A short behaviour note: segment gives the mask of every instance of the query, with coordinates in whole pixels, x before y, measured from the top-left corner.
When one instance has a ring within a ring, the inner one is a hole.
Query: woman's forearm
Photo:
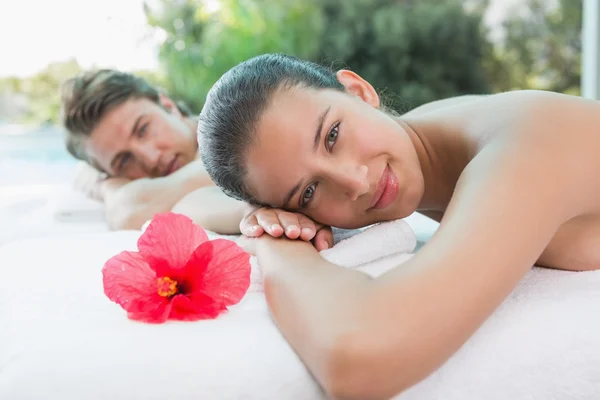
[[[240,234],[239,226],[241,219],[250,208],[246,203],[236,200],[227,196],[217,187],[212,186],[198,189],[188,194],[173,207],[172,211],[186,215],[205,229],[221,234]]]
[[[344,268],[330,263],[323,259],[310,243],[282,239],[262,238],[257,250],[257,254],[264,276],[266,298],[274,318],[283,334],[324,388],[331,394],[338,383],[338,376],[343,374],[336,362],[345,343],[358,329],[357,313],[361,308],[362,300],[371,280],[369,276],[358,271]]]

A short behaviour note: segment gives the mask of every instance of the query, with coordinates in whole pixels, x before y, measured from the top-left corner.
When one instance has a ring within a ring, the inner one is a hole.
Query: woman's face
[[[254,141],[247,154],[247,184],[252,194],[260,201],[275,207],[303,213],[319,223],[345,228],[356,228],[382,221],[403,218],[415,211],[423,195],[424,183],[419,161],[409,132],[393,118],[378,110],[379,98],[372,86],[351,71],[340,71],[337,78],[346,88],[346,93],[330,89],[322,90],[297,87],[276,92],[258,122]]]

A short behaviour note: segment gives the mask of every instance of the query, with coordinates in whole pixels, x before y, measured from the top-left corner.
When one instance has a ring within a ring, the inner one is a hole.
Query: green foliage
[[[503,23],[500,41],[488,40],[488,27],[482,26],[482,18],[491,0],[235,0],[153,0],[154,8],[145,7],[149,25],[165,34],[166,39],[160,47],[160,71],[138,71],[137,74],[166,89],[174,98],[184,100],[198,112],[210,87],[223,73],[241,61],[262,53],[281,52],[340,68],[348,67],[364,77],[389,99],[389,105],[402,112],[429,101],[456,95],[533,88],[579,94],[581,55],[582,0],[522,0]],[[27,98],[27,111],[20,117],[27,122],[57,122],[59,118],[59,89],[61,82],[82,70],[75,60],[51,64],[33,77],[0,79],[0,93],[16,93]]]
[[[152,9],[146,5],[146,12],[150,25],[165,32],[168,36],[160,49],[160,59],[163,70],[169,78],[167,87],[170,93],[176,97],[181,98],[199,111],[209,89],[223,73],[238,63],[255,55],[270,52],[283,52],[309,58],[314,53],[319,42],[319,34],[323,22],[314,3],[310,1],[302,2],[290,0],[221,0],[219,10],[212,12],[207,8],[207,3],[199,0],[162,0],[158,8]]]
[[[21,79],[20,79],[16,77],[9,77],[5,78],[0,78],[0,93],[19,93],[21,90]]]
[[[306,0],[302,2],[290,0],[221,0],[221,9],[211,14],[206,9],[206,2],[198,0],[162,0],[161,7],[154,9],[146,8],[150,24],[165,31],[168,37],[160,49],[160,57],[165,74],[169,76],[170,92],[200,108],[209,89],[223,73],[236,64],[255,55],[270,52],[282,52],[318,62],[334,62],[336,66],[347,66],[386,92],[394,95],[390,105],[405,110],[435,99],[466,93],[487,92],[487,87],[480,64],[485,41],[480,34],[480,16],[466,13],[459,2],[368,0],[343,1],[339,0]]]
[[[56,124],[60,123],[60,110],[61,106],[60,95],[60,87],[64,81],[80,73],[82,69],[74,59],[64,62],[52,63],[33,76],[25,78],[9,77],[0,79],[0,93],[10,98],[15,96],[24,97],[26,103],[24,111],[21,115],[14,115],[10,118],[16,122],[36,124],[45,123],[51,123]],[[143,77],[157,86],[165,86],[165,78],[155,71],[136,71],[135,74]]]
[[[27,102],[27,106],[24,114],[20,116],[21,122],[32,123],[57,123],[60,115],[60,99],[59,88],[63,81],[72,76],[80,72],[81,68],[75,60],[69,60],[71,61],[52,63],[35,75],[29,78],[21,79],[12,77],[3,79],[0,83],[0,91],[5,93],[20,94],[25,96]]]
[[[573,94],[580,94],[581,68],[581,56],[582,0],[562,0],[555,2],[540,0],[527,0],[525,4],[521,3],[503,23],[504,36],[492,54],[486,58],[485,68],[495,91],[535,88]]]
[[[372,83],[376,88],[383,89],[392,95],[388,102],[393,108],[403,111],[436,99],[468,93],[484,93],[488,90],[481,66],[481,59],[486,41],[480,33],[480,15],[466,13],[460,3],[455,1],[393,1],[377,0],[344,2],[330,0],[325,2],[324,11],[328,22],[324,33],[318,60],[340,61]]]

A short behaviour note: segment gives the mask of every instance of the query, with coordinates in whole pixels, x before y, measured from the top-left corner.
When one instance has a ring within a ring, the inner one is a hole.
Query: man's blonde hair
[[[146,98],[158,104],[160,91],[145,79],[132,74],[110,69],[101,69],[83,73],[65,81],[61,87],[62,121],[67,132],[65,140],[67,149],[74,157],[85,161],[96,167],[89,158],[85,150],[84,143],[105,114],[126,101],[132,99]],[[181,113],[187,117],[192,113],[182,102],[177,104]]]

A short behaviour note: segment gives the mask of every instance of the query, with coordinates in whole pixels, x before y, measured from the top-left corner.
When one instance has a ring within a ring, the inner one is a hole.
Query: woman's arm
[[[198,189],[188,194],[175,205],[171,211],[186,215],[191,218],[194,222],[206,229],[221,234],[240,234],[240,222],[244,216],[254,208],[243,202],[239,201],[227,196],[218,187],[212,186]]]
[[[250,237],[255,237],[265,234],[277,237],[284,235],[292,239],[298,239],[306,241],[312,240],[315,247],[319,250],[330,248],[333,242],[333,235],[330,228],[321,226],[302,214],[288,212],[284,210],[267,208],[259,208],[226,196],[219,187],[212,186],[198,189],[188,194],[173,207],[172,211],[189,216],[197,224],[208,230],[221,234],[243,234]],[[258,226],[261,229],[252,229]]]
[[[559,161],[565,148],[550,140],[543,144],[525,135],[521,138],[504,140],[485,150],[464,171],[438,232],[410,261],[376,279],[371,279],[359,272],[335,266],[326,262],[309,246],[266,238],[257,240],[257,255],[264,270],[266,296],[274,318],[284,335],[324,388],[335,398],[354,399],[376,399],[389,398],[423,379],[441,365],[465,342],[508,295],[535,262],[560,225],[580,211],[581,199],[587,195],[573,175],[578,173],[577,164]]]

